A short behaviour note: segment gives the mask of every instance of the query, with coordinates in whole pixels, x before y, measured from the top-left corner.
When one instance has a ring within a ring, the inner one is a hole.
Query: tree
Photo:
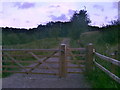
[[[88,30],[88,23],[90,23],[90,19],[88,18],[87,11],[83,10],[81,10],[77,13],[76,11],[70,21],[71,23],[71,29],[69,35],[71,37],[74,39],[79,39],[80,34]]]

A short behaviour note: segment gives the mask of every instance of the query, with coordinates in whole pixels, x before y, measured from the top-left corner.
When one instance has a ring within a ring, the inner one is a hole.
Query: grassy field
[[[59,45],[59,44],[62,39],[62,38],[57,39],[57,40],[54,38],[44,38],[46,39],[42,39],[30,42],[26,44],[10,45],[4,45],[5,49],[6,48],[12,49],[10,48],[17,49],[45,49],[54,48],[54,47]]]
[[[87,32],[82,34],[80,38],[80,42],[84,47],[89,43],[93,43],[94,47],[98,53],[100,53],[107,56],[111,57],[111,53],[115,52],[113,51],[118,51],[118,44],[120,43],[115,43],[109,44],[111,43],[105,43],[105,41],[103,40],[100,41],[101,38],[103,38],[100,32],[96,31],[92,31],[94,32]],[[108,77],[108,75],[107,75],[98,68],[96,67],[92,74],[89,76],[87,76],[88,81],[90,81],[94,89],[95,88],[120,88],[120,84],[116,83],[115,81]],[[102,65],[109,70],[111,70],[110,65],[112,64],[110,63],[109,63],[100,59],[101,58],[97,58],[96,61],[100,63]],[[115,74],[119,76],[120,78],[120,68],[118,67],[116,67],[115,66],[116,70]],[[120,60],[120,59],[117,55],[117,59]]]
[[[92,31],[94,32],[87,32],[82,34],[80,38],[80,42],[84,45],[84,47],[89,43],[93,43],[94,47],[96,50],[97,51],[102,54],[107,55],[109,56],[111,53],[117,50],[118,50],[118,43],[112,44],[107,43],[104,41],[100,41],[101,36],[102,37],[101,33],[97,31]]]
[[[37,40],[26,44],[16,45],[6,45],[2,48],[7,49],[47,49],[58,48],[60,43],[62,40],[62,38],[57,39],[51,38],[44,38],[46,39]],[[36,61],[36,59],[31,55],[27,52],[19,51],[14,51],[10,52],[8,51],[6,52],[10,55],[27,55],[25,56],[13,56],[15,60],[16,59],[18,61]],[[36,51],[38,52],[32,52],[36,55],[48,55],[52,53],[46,52],[42,52],[38,51],[40,52]],[[9,65],[12,66],[10,65],[19,66],[14,63],[10,62],[4,62],[1,64],[5,65]],[[11,71],[15,70],[15,71],[20,69],[18,68],[13,68],[3,67],[3,70],[13,70]],[[4,60],[6,61],[10,61],[10,58],[6,57],[8,56],[3,56],[2,58],[3,62]],[[12,74],[13,73],[4,73],[3,72],[2,77],[6,77]],[[19,63],[22,64],[23,66],[27,66],[31,63]],[[3,53],[4,54],[6,51],[3,52]]]

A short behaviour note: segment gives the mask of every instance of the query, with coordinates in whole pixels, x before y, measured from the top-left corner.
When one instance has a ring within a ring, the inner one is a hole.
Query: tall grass
[[[119,43],[116,41],[120,38],[116,35],[118,35],[118,33],[112,31],[104,32],[92,31],[94,32],[89,32],[83,33],[80,37],[80,41],[84,46],[84,47],[89,43],[93,43],[94,47],[96,50],[98,52],[104,55],[111,57],[111,53],[112,53],[117,50],[118,52],[118,47]],[[95,67],[95,70],[88,76],[86,76],[88,80],[89,81],[90,81],[94,89],[95,88],[120,88],[120,84],[119,84],[112,79],[106,74],[101,70],[99,68]],[[96,58],[96,61],[109,70],[111,70],[111,63],[105,61],[100,59],[101,58]],[[119,70],[120,68],[118,67],[116,67],[116,72],[115,74],[120,77],[120,70]],[[119,60],[120,58],[118,57],[117,59]]]
[[[43,38],[45,39],[35,40],[34,40],[28,43],[23,44],[11,45],[4,45],[3,47],[8,48],[11,49],[9,48],[20,49],[46,49],[53,48],[59,45],[59,44],[62,39],[62,38],[57,39],[53,38]]]

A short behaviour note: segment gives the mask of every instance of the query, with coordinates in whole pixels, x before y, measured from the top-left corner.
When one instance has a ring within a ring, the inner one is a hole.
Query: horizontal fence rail
[[[69,72],[67,73],[78,74],[83,74],[85,72]]]
[[[33,60],[29,61],[23,60],[25,61],[20,60],[16,60],[17,62],[22,63],[38,63],[40,61],[31,61]],[[81,63],[85,63],[85,60],[80,60],[76,61],[72,60],[66,60],[66,62],[72,62]],[[57,61],[46,61],[43,63],[60,63]],[[4,61],[0,61],[1,62],[14,62],[10,60],[2,60]]]
[[[54,75],[58,75],[58,73],[48,73],[36,72],[27,72],[27,74],[41,74]],[[26,72],[14,71],[2,71],[2,72],[15,73],[25,73],[26,75]]]
[[[22,60],[20,61],[20,60],[16,60],[17,62],[19,62],[19,63],[39,63],[39,61],[33,61],[31,60],[31,61],[27,61],[25,60],[23,61]],[[58,61],[45,61],[44,63],[52,63],[53,64],[53,63],[56,63],[56,64],[59,63]],[[3,60],[2,62],[14,62],[10,60]],[[1,62],[1,61],[0,61]]]
[[[103,55],[96,52],[94,52],[95,54],[96,55],[100,58],[109,62],[111,62],[111,63],[120,67],[120,61],[117,60]]]
[[[19,69],[21,68],[15,65],[8,65],[10,66],[6,65],[2,65],[1,67],[0,65],[0,68],[4,67],[9,68],[19,68]],[[50,69],[47,67],[39,67],[36,69]],[[33,67],[28,66],[24,66],[25,69],[31,69]],[[52,67],[52,69],[56,70],[60,69],[57,67]]]
[[[86,48],[70,48],[71,51],[78,51],[78,50],[82,51],[86,51]]]
[[[119,83],[120,85],[120,78],[114,74],[112,73],[101,65],[99,64],[94,60],[95,61],[93,61],[96,66],[98,67],[108,75],[113,79]]]
[[[10,54],[11,56],[18,57],[33,57],[29,55],[24,55],[26,54],[22,55],[19,55],[15,54],[17,55]],[[48,57],[50,55],[36,55],[39,57]],[[53,55],[55,56],[51,56],[54,57],[59,57],[59,55]],[[3,54],[1,55],[0,56],[8,56],[4,54]]]
[[[60,49],[0,49],[0,51],[60,51]]]

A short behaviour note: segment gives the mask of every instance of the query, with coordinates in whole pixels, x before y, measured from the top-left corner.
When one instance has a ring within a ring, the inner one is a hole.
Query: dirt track
[[[66,78],[59,78],[58,76],[54,75],[45,75],[27,74],[29,75],[25,74],[14,74],[9,77],[5,78],[2,79],[2,88],[89,88],[91,87],[89,83],[86,82],[88,81],[85,81],[85,76],[84,78],[83,74],[68,74]],[[36,69],[32,71],[35,72],[45,72],[54,73],[58,73],[58,70],[46,70],[40,69]],[[52,68],[53,67],[58,67],[58,64],[47,64],[48,66]],[[57,61],[60,59],[56,58],[52,58],[48,59],[48,61]],[[70,69],[67,71],[81,71],[81,69]],[[75,64],[69,63],[67,64],[70,66],[76,66]],[[47,65],[44,63],[40,66],[38,67],[43,67]],[[67,43],[65,42],[69,40],[66,39],[63,42]]]

